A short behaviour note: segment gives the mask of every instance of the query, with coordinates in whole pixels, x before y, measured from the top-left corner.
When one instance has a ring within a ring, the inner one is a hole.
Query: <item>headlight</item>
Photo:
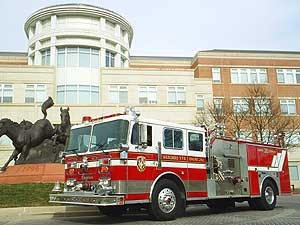
[[[70,187],[71,187],[75,186],[76,182],[76,180],[74,179],[69,179],[66,181],[66,185]]]
[[[110,185],[110,181],[112,180],[108,179],[102,179],[99,181],[99,185],[108,186]]]
[[[86,166],[88,166],[88,158],[85,156],[84,155],[82,162],[83,160],[83,165]]]

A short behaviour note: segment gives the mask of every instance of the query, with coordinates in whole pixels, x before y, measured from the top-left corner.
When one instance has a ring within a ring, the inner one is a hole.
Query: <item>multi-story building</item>
[[[133,37],[133,30],[129,22],[120,15],[112,11],[93,6],[80,4],[66,4],[53,6],[41,9],[31,15],[25,23],[25,31],[28,38],[28,53],[0,52],[0,118],[6,117],[18,122],[24,119],[32,121],[42,118],[40,107],[42,102],[49,96],[53,97],[56,106],[49,109],[47,118],[54,124],[60,123],[59,108],[69,106],[72,123],[80,123],[82,116],[88,115],[97,117],[107,114],[122,112],[126,106],[133,106],[141,112],[142,116],[181,123],[194,123],[197,112],[203,110],[207,103],[215,101],[222,102],[225,98],[235,101],[243,96],[247,87],[253,83],[271,87],[282,107],[282,112],[288,116],[300,116],[300,52],[260,51],[242,51],[222,50],[200,51],[193,57],[166,57],[144,56],[130,56],[130,48]],[[290,164],[292,183],[300,187],[300,154],[294,149],[290,153]],[[12,152],[12,146],[10,140],[4,136],[0,138],[0,164],[4,162]],[[300,143],[298,136],[294,141]]]

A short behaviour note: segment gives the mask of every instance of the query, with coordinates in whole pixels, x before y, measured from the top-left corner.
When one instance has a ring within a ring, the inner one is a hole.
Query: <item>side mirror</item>
[[[143,124],[140,124],[139,127],[139,145],[142,145],[143,148],[146,148],[147,146],[147,125]]]

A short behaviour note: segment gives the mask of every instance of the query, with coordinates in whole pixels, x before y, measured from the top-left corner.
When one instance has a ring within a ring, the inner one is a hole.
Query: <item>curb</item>
[[[86,206],[44,206],[42,207],[27,207],[5,208],[0,208],[0,220],[4,219],[8,219],[12,218],[16,219],[25,217],[30,216],[35,216],[46,215],[56,217],[60,217],[81,216],[85,216],[98,215],[100,214],[96,207]]]

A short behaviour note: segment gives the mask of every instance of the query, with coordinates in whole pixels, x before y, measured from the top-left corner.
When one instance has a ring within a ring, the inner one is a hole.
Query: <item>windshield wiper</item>
[[[101,143],[103,144],[99,143],[94,144],[98,147],[94,150],[96,151],[101,150],[104,154],[108,154],[109,153],[105,152],[103,148],[108,144],[106,143]]]
[[[75,148],[73,149],[67,149],[66,152],[70,152],[69,151],[76,154],[76,156],[79,156],[77,151],[78,149],[79,148]]]

